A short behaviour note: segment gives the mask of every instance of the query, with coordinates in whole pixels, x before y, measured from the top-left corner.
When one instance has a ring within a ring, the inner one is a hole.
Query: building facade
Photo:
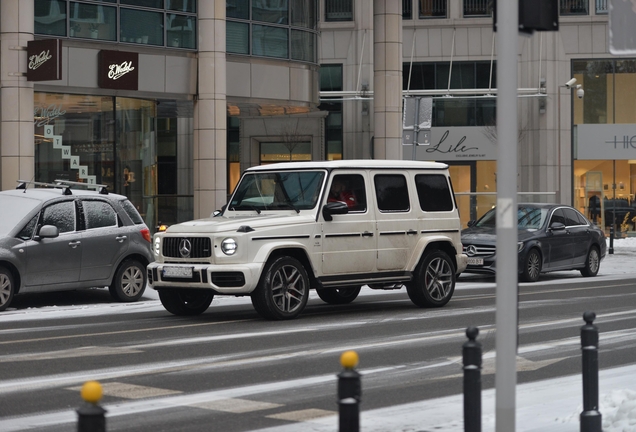
[[[489,0],[170,0],[3,0],[0,4],[0,187],[10,189],[18,179],[49,182],[59,178],[107,184],[111,190],[129,196],[151,226],[206,216],[224,204],[245,167],[289,160],[372,158],[435,160],[449,163],[463,222],[479,217],[495,203],[497,143],[496,130],[496,37]],[[559,0],[559,31],[519,36],[519,137],[517,162],[519,200],[570,203],[607,226],[612,205],[632,205],[636,188],[636,89],[632,83],[636,72],[636,59],[610,54],[606,0]],[[29,41],[61,41],[58,76],[50,80],[28,79],[48,55],[27,52]],[[403,124],[417,123],[403,114],[403,100],[411,98],[430,107],[424,136],[415,147],[402,133]],[[620,230],[633,231],[635,212],[616,222]],[[571,89],[564,85],[573,77],[578,81]]]

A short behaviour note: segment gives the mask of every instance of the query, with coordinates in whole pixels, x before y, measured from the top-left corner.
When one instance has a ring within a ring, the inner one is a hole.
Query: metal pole
[[[609,245],[608,254],[614,254],[614,242],[616,226],[616,219],[615,215],[616,203],[616,160],[613,160],[613,180],[612,187],[613,191],[612,200],[612,220],[610,226],[610,232]]]
[[[343,369],[338,375],[338,394],[339,416],[339,432],[359,432],[359,405],[361,397],[361,388],[360,375],[355,369],[358,363],[358,354],[354,351],[347,351],[342,353],[340,361]]]
[[[464,432],[481,432],[481,373],[482,357],[481,344],[475,340],[479,332],[478,327],[470,327],[466,329],[466,334],[469,339],[463,346],[463,362],[464,380],[463,384],[464,402]]]
[[[582,368],[583,382],[583,411],[580,415],[580,432],[602,432],[602,416],[598,409],[598,396],[599,392],[598,375],[598,345],[599,341],[598,328],[592,324],[596,316],[594,312],[585,312],[582,317],[586,323],[581,329]]]
[[[412,160],[416,160],[416,154],[417,144],[419,129],[419,110],[421,97],[417,97],[415,100],[414,120],[413,133],[413,143]]]
[[[496,231],[497,235],[496,248],[497,252],[496,295],[496,369],[495,380],[496,390],[495,413],[496,421],[495,428],[496,432],[515,432],[516,381],[516,361],[518,313],[517,190],[517,161],[518,129],[517,108],[518,1],[497,0],[497,79],[498,83],[497,108],[497,212]]]

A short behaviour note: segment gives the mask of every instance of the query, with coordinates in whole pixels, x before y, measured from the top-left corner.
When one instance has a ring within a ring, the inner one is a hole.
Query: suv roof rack
[[[107,195],[108,193],[107,186],[100,184],[91,184],[80,182],[76,182],[64,180],[56,180],[52,183],[40,182],[34,181],[18,180],[18,185],[16,189],[26,190],[28,185],[39,186],[47,188],[59,188],[63,189],[63,195],[72,195],[71,187],[74,186],[84,187],[90,189],[96,189],[101,194]]]

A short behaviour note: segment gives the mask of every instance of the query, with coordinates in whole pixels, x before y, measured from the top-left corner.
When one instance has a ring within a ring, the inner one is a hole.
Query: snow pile
[[[602,415],[602,426],[604,432],[631,432],[636,431],[636,392],[629,390],[616,390],[601,396],[599,403],[599,408]]]

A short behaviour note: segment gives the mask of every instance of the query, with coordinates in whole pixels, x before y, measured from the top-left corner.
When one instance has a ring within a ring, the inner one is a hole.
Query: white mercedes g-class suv
[[[462,253],[460,221],[447,166],[443,163],[388,160],[344,160],[336,161],[282,163],[253,167],[246,170],[227,204],[216,216],[170,226],[166,231],[155,234],[153,242],[155,262],[148,264],[148,284],[157,291],[164,308],[176,315],[197,315],[207,310],[215,295],[249,296],[256,311],[267,319],[293,319],[306,307],[310,289],[316,289],[321,300],[333,304],[345,304],[355,300],[363,285],[373,289],[395,289],[405,286],[412,303],[420,307],[439,307],[445,305],[453,295],[457,275],[465,269],[468,258]]]

